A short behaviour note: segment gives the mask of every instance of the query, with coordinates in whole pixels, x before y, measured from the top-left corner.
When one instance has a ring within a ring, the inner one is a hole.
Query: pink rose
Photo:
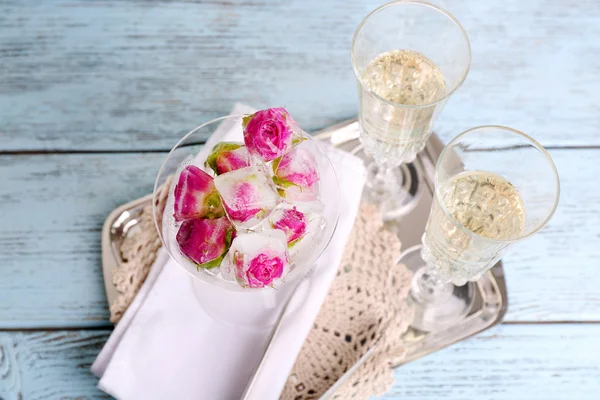
[[[233,271],[222,271],[226,274],[231,274],[242,287],[255,288],[261,288],[274,285],[283,278],[289,269],[289,260],[287,252],[286,238],[284,232],[277,230],[271,230],[260,232],[252,232],[240,235],[235,238],[230,249],[228,257],[228,264]]]
[[[182,223],[176,235],[176,240],[183,255],[196,264],[198,268],[211,268],[219,266],[224,256],[228,251],[233,239],[235,233],[232,223],[225,217],[215,219],[199,219],[187,220]]]
[[[257,167],[247,167],[217,176],[214,181],[217,189],[220,195],[225,209],[230,219],[238,229],[245,228],[250,228],[259,223],[267,216],[268,216],[278,203],[279,199],[270,179],[266,175],[264,171]]]
[[[194,218],[221,218],[224,214],[221,199],[217,191],[212,177],[194,165],[188,165],[183,170],[179,176],[178,181],[174,190],[174,217],[176,221],[181,221]]]
[[[246,148],[243,144],[228,142],[221,142],[216,145],[213,148],[204,165],[211,168],[217,176],[218,175],[246,167],[250,165],[248,152]]]
[[[294,206],[293,208],[287,209],[276,210],[269,219],[271,222],[274,229],[282,230],[286,234],[288,246],[292,246],[306,234],[307,224],[307,219],[305,214],[299,211]]]
[[[298,147],[273,162],[273,171],[274,175],[273,180],[278,188],[281,196],[290,200],[305,201],[310,201],[317,200],[319,196],[319,176],[316,159],[310,151],[302,147]]]
[[[275,255],[270,255],[265,253],[261,253],[250,261],[249,265],[246,271],[244,272],[245,276],[238,276],[238,279],[247,280],[249,288],[261,288],[270,284],[273,280],[282,276],[285,263],[285,260]],[[238,257],[234,259],[236,263],[236,268],[238,272],[242,273],[242,269],[241,258],[238,253]]]
[[[256,112],[257,113],[244,117],[243,123],[244,127],[244,141],[250,154],[259,158],[266,163],[279,157],[285,153],[297,142],[302,140],[299,130],[295,122],[284,108],[272,108]]]

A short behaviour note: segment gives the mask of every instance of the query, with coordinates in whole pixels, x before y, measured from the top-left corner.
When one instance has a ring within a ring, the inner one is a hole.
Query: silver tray
[[[394,360],[394,365],[399,366],[441,349],[485,330],[501,322],[506,312],[508,301],[503,269],[500,261],[476,283],[469,283],[474,294],[474,300],[469,313],[455,325],[438,332],[423,332],[410,328],[404,336],[408,348],[407,354],[400,359]],[[386,226],[397,233],[404,249],[420,244],[432,202],[434,165],[444,146],[434,133],[428,142],[424,151],[420,153],[413,163],[402,166],[406,181],[406,189],[418,195],[418,203],[410,213],[399,220],[387,221]],[[152,202],[152,194],[118,207],[106,219],[102,233],[102,261],[105,285],[109,306],[114,301],[117,292],[112,282],[112,272],[122,261],[119,248],[125,237],[138,229],[138,218],[143,208]],[[329,143],[366,159],[359,141],[358,125],[355,119],[341,123],[314,134],[315,138]]]

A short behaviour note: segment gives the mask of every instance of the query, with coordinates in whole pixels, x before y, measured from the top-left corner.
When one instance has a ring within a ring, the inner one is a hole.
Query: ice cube
[[[232,262],[230,258],[226,255],[223,259],[219,268],[219,272],[220,272],[222,278],[227,281],[235,281],[235,273],[234,271]]]
[[[232,142],[221,142],[216,145],[213,148],[205,163],[205,167],[212,169],[215,174],[219,175],[239,169],[250,166],[250,156],[244,144]]]
[[[282,230],[268,229],[261,232],[240,233],[233,241],[225,261],[221,264],[221,273],[225,280],[232,277],[243,287],[252,288],[260,288],[268,286],[276,286],[290,270],[289,258],[287,250],[286,235]]]
[[[287,203],[280,203],[273,211],[266,222],[261,225],[266,228],[278,229],[284,232],[287,238],[288,247],[293,247],[307,235],[310,228],[314,228],[318,225],[311,225],[311,222],[324,219],[316,213],[306,211],[295,205]]]
[[[180,173],[173,193],[174,199],[174,217],[176,221],[181,221],[194,218],[219,218],[224,215],[224,211],[212,177],[194,165],[187,165]]]
[[[196,264],[200,268],[212,268],[220,266],[222,258],[228,250],[232,242],[234,231],[232,224],[225,216],[217,219],[197,219],[187,220],[182,223],[177,233],[176,238],[180,250],[184,256]]]
[[[287,200],[291,202],[296,201],[309,202],[318,200],[320,192],[319,181],[319,174],[316,159],[312,152],[305,147],[299,146],[292,150],[273,162],[272,168],[274,174],[273,179],[278,189],[279,194]]]
[[[299,265],[312,261],[320,254],[315,254],[316,250],[319,246],[320,241],[324,240],[324,235],[326,227],[326,220],[322,215],[314,213],[306,213],[306,223],[305,234],[295,241],[290,243],[288,251],[290,259],[294,264]]]
[[[217,189],[221,196],[226,213],[237,229],[248,229],[254,227],[267,217],[277,205],[279,201],[279,197],[266,173],[264,169],[257,166],[251,166],[230,172],[217,176],[214,180]]]
[[[271,109],[261,110],[251,115],[243,117],[244,141],[251,157],[262,162],[269,162],[278,158],[290,150],[294,145],[303,141],[303,132],[284,108],[269,108]]]
[[[326,206],[319,200],[313,200],[315,201],[300,202],[302,201],[286,202],[293,205],[300,211],[306,213],[313,213],[322,214]]]

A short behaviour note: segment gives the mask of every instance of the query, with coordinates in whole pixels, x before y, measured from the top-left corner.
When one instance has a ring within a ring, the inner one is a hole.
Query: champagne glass
[[[404,253],[399,261],[414,272],[410,300],[415,306],[415,317],[412,326],[423,331],[438,331],[450,325],[467,314],[473,300],[468,282],[477,280],[498,262],[508,247],[540,231],[548,222],[557,208],[560,189],[558,172],[549,154],[539,143],[524,133],[503,126],[483,126],[468,130],[453,139],[442,152],[436,166],[434,199],[421,246],[415,246]]]
[[[399,166],[403,163],[410,163],[424,147],[430,135],[433,122],[450,96],[461,86],[467,75],[470,64],[470,45],[466,32],[456,19],[444,9],[422,1],[396,1],[384,5],[370,13],[360,24],[354,34],[351,50],[352,65],[358,82],[360,137],[366,152],[374,158],[368,167],[367,195],[380,205],[385,218],[404,215],[415,207],[418,197],[403,188],[407,186]]]

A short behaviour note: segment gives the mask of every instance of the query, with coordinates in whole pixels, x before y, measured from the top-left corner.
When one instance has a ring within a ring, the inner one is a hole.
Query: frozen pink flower
[[[223,258],[231,245],[235,233],[232,223],[225,217],[215,219],[197,219],[187,220],[182,223],[176,235],[176,240],[183,255],[196,264],[198,268],[211,268],[219,266]]]
[[[252,288],[259,288],[269,285],[273,280],[282,276],[286,260],[280,256],[265,253],[261,253],[252,259],[251,258],[248,268],[245,272],[245,277],[248,282],[248,286]],[[241,258],[235,258],[237,268],[242,267]]]
[[[218,175],[246,167],[250,165],[248,152],[245,145],[231,142],[221,142],[216,145],[213,148],[205,163],[205,166],[209,167]]]
[[[232,269],[231,273],[242,287],[255,288],[262,288],[266,286],[271,286],[283,278],[289,269],[289,260],[287,252],[286,238],[284,232],[277,230],[271,230],[266,232],[253,232],[239,235],[235,239],[232,244],[229,254],[229,264]]]
[[[317,200],[319,196],[319,176],[316,159],[310,151],[302,147],[298,147],[274,161],[273,165],[274,181],[279,190],[280,195],[290,200],[305,201],[310,201]]]
[[[181,221],[194,218],[221,218],[224,214],[224,210],[222,206],[221,198],[215,187],[212,177],[194,165],[188,165],[183,170],[179,176],[178,181],[174,190],[174,217],[176,221]]]
[[[296,143],[302,141],[300,131],[295,122],[284,108],[269,108],[244,117],[243,123],[244,129],[244,141],[249,153],[265,162],[271,161],[281,156],[288,151]]]
[[[286,234],[288,246],[292,246],[306,234],[307,224],[307,218],[305,214],[299,211],[294,207],[290,208],[276,209],[269,218],[273,228],[281,230]]]
[[[225,204],[225,208],[229,216],[234,220],[241,222],[245,222],[256,215],[261,211],[261,207],[256,202],[259,196],[258,191],[250,182],[241,182],[235,185],[231,208]]]
[[[239,228],[250,228],[259,223],[267,216],[268,216],[278,203],[278,196],[271,183],[265,174],[260,168],[254,167],[248,167],[220,175],[215,178],[215,184],[221,196],[227,214],[232,222]]]

